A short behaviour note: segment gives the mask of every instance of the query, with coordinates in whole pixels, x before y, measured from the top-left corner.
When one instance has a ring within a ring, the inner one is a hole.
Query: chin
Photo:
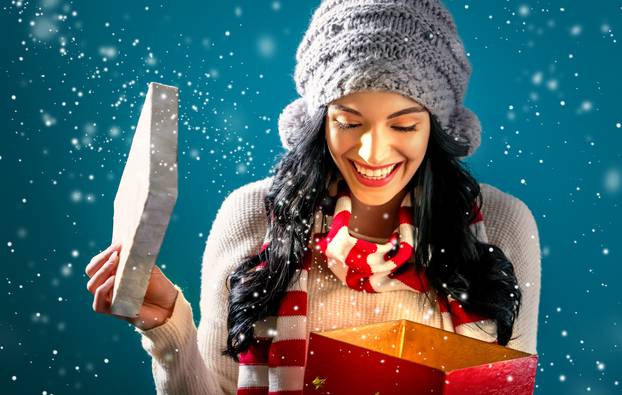
[[[352,194],[362,203],[366,205],[372,206],[376,206],[383,205],[387,203],[395,197],[398,192],[392,188],[387,188],[387,190],[381,191],[370,191],[359,185],[352,186],[348,181],[348,185]]]

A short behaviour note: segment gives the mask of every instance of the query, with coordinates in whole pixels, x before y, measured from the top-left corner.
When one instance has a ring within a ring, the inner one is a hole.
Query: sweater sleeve
[[[514,324],[512,336],[506,347],[534,354],[537,353],[537,334],[541,281],[541,260],[539,234],[537,224],[531,211],[524,202],[515,197],[485,183],[482,187],[483,204],[482,208],[487,232],[490,243],[499,247],[513,264],[515,272],[522,295],[522,301],[517,319]]]
[[[218,394],[214,375],[207,368],[197,346],[197,330],[193,320],[192,306],[185,298],[181,289],[175,285],[179,293],[176,299],[172,315],[164,324],[148,330],[141,330],[135,326],[135,331],[141,334],[141,343],[143,347],[152,358],[152,371],[156,388],[157,394]]]
[[[228,274],[246,258],[258,252],[267,226],[264,205],[264,196],[271,182],[270,177],[243,186],[230,193],[224,200],[217,213],[208,236],[202,258],[200,310],[201,318],[198,328],[194,324],[192,308],[178,287],[178,294],[171,317],[161,325],[146,331],[135,328],[136,332],[140,333],[142,346],[152,358],[152,370],[157,394],[206,394],[215,395],[236,393],[238,366],[232,359],[221,354],[226,344],[227,333],[226,320],[228,312],[228,293],[226,282]]]

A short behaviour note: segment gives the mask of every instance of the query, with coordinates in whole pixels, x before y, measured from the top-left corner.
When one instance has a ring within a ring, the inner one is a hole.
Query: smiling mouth
[[[371,180],[382,180],[392,175],[402,162],[398,162],[391,165],[379,168],[373,169],[366,167],[362,166],[356,162],[350,160],[353,168],[361,177]]]

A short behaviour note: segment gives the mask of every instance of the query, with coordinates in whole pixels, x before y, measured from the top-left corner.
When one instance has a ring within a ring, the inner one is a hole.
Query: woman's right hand
[[[110,308],[116,272],[119,261],[118,255],[122,246],[118,244],[112,244],[103,251],[93,257],[85,268],[85,272],[90,278],[87,284],[87,290],[94,295],[92,308],[96,312],[113,316],[131,323],[142,330],[148,330],[161,325],[171,316],[178,292],[174,285],[162,272],[157,265],[154,265],[144,299],[143,304],[137,317],[130,318],[112,314]]]

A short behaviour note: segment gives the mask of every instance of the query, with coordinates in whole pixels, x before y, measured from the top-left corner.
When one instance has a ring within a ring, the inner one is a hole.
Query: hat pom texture
[[[290,150],[297,144],[301,137],[303,126],[309,122],[309,118],[306,107],[306,104],[303,98],[298,98],[286,106],[278,118],[278,127],[280,139],[282,144],[285,149]]]

